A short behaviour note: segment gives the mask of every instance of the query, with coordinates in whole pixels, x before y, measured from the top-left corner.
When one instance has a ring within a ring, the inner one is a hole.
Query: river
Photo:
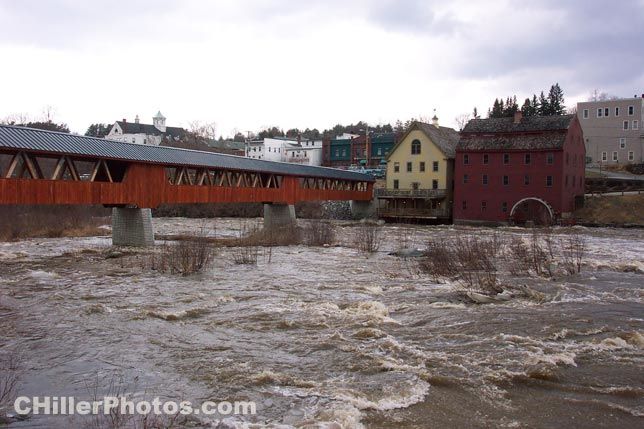
[[[388,254],[401,247],[422,248],[429,237],[447,238],[457,235],[526,235],[526,230],[433,226],[385,225],[381,250],[368,257],[347,245],[357,226],[339,221],[335,227],[341,245],[328,247],[285,246],[273,248],[270,255],[260,254],[258,266],[233,264],[230,247],[219,249],[211,266],[201,274],[184,277],[159,273],[145,267],[146,252],[114,254],[108,237],[39,239],[0,244],[0,354],[20,356],[20,396],[88,396],[119,391],[195,401],[247,400],[257,403],[256,416],[198,417],[185,424],[192,427],[295,428],[594,427],[641,427],[644,421],[644,230],[572,228],[586,239],[588,250],[581,274],[550,279],[514,279],[546,294],[543,302],[522,298],[480,306],[463,299],[457,283],[435,280],[419,272],[414,259],[404,259]],[[154,220],[157,234],[180,234],[203,229],[218,237],[235,236],[248,220],[163,218]],[[74,417],[37,415],[8,427],[79,427],[88,424]],[[555,230],[562,237],[571,230]]]

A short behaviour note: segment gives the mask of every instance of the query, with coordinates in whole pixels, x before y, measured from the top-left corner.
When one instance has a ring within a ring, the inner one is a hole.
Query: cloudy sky
[[[22,112],[38,118],[45,106],[53,106],[55,120],[68,123],[72,131],[83,132],[91,122],[111,122],[139,114],[146,123],[160,109],[170,125],[185,126],[192,120],[215,122],[223,135],[275,125],[285,128],[328,128],[336,124],[365,120],[373,124],[431,116],[435,108],[442,124],[454,126],[456,115],[472,111],[474,106],[485,112],[495,97],[515,94],[522,99],[559,81],[569,106],[588,97],[593,88],[627,98],[644,92],[644,0],[534,0],[527,2],[504,0],[211,0],[93,0],[0,0],[0,118]]]

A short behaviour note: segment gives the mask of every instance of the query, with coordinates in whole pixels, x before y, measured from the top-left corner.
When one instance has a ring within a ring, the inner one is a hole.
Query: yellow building
[[[459,138],[458,132],[451,128],[439,126],[438,119],[434,116],[432,124],[417,122],[413,124],[398,143],[394,146],[387,159],[386,188],[377,191],[380,216],[394,218],[450,218],[451,212],[455,148]]]

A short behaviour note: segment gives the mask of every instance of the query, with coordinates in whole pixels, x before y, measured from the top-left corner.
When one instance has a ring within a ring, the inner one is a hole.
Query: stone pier
[[[154,245],[154,234],[152,224],[152,220],[151,209],[125,208],[112,208],[112,244],[115,246],[121,246],[144,247]]]
[[[353,218],[356,219],[374,218],[376,215],[376,206],[374,200],[367,201],[351,200],[350,203],[351,213]]]
[[[276,229],[293,226],[296,224],[295,208],[294,205],[278,204],[272,203],[274,204],[264,204],[264,228],[269,229]]]

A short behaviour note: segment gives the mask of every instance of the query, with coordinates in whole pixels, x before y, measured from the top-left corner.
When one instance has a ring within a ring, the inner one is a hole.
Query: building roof
[[[210,152],[128,143],[98,138],[21,127],[0,125],[0,149],[26,150],[48,154],[65,154],[78,157],[99,158],[136,162],[180,166],[208,168],[217,168],[297,176],[305,176],[345,180],[374,182],[373,177],[365,174],[331,168],[261,160]]]
[[[158,113],[152,118],[155,119],[166,119],[159,110]]]
[[[118,121],[115,123],[117,123],[125,135],[126,134],[142,134],[160,136],[168,135],[174,138],[181,138],[186,134],[186,130],[182,128],[178,127],[166,127],[166,130],[163,132],[151,124],[134,123],[130,122]]]
[[[478,119],[471,119],[460,134],[473,133],[507,133],[536,132],[558,130],[567,130],[572,120],[575,115],[562,115],[558,116],[531,116],[523,117],[519,123],[515,125],[513,117]]]
[[[536,116],[524,117],[516,124],[513,117],[501,118],[476,119],[470,120],[463,130],[457,147],[458,151],[505,150],[536,150],[559,149],[565,144],[567,130],[576,115],[563,115],[559,116]]]
[[[406,138],[411,131],[415,130],[419,130],[429,137],[432,142],[439,148],[447,158],[455,158],[455,149],[459,139],[459,133],[455,130],[451,128],[441,126],[437,127],[431,124],[415,121],[390,152],[390,156],[394,153],[397,148]]]

